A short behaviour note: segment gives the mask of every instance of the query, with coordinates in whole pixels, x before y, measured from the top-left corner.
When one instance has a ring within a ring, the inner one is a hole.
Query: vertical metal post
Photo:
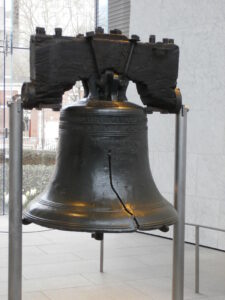
[[[8,300],[22,300],[22,114],[23,116],[21,101],[20,97],[18,96],[14,96],[12,102],[9,103],[10,111],[10,149],[9,182],[9,254],[8,277]]]
[[[199,226],[196,226],[195,229],[195,293],[199,293],[199,228],[200,230]]]
[[[42,109],[41,114],[41,149],[44,150],[45,146],[45,118],[44,109]]]
[[[179,114],[176,115],[176,133],[175,156],[175,183],[174,200],[174,204],[178,214],[178,221],[174,228],[173,256],[173,277],[172,300],[183,300],[184,296],[184,250],[185,228],[185,197],[186,175],[186,149],[187,121],[187,117],[188,107],[183,106]]]
[[[99,27],[98,26],[99,21],[98,17],[99,11],[99,0],[95,0],[95,28]]]
[[[5,215],[5,179],[6,173],[5,169],[6,159],[6,138],[5,134],[6,118],[6,58],[7,54],[6,35],[6,0],[4,0],[3,3],[3,116],[2,120],[3,132],[3,144],[2,163],[2,192],[3,190],[2,197],[2,214]]]
[[[100,242],[100,272],[103,273],[104,258],[104,233],[102,239]]]

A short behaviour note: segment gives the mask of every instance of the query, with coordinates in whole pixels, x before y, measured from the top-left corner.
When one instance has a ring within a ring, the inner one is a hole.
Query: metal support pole
[[[2,214],[5,215],[5,179],[6,171],[5,167],[6,161],[6,138],[5,134],[6,118],[6,72],[6,58],[7,54],[6,35],[6,0],[4,0],[3,3],[3,112],[2,125],[4,133],[3,136],[3,143],[2,162]]]
[[[45,116],[44,109],[42,109],[41,114],[41,149],[44,150],[45,146]]]
[[[99,24],[99,17],[98,19],[99,11],[99,0],[95,0],[95,28],[97,28]]]
[[[22,300],[22,116],[23,116],[21,100],[18,95],[14,96],[12,102],[9,103],[10,111],[10,144],[9,187],[9,252],[8,275],[8,300]]]
[[[199,226],[196,226],[195,229],[195,293],[199,293],[199,228],[200,230]]]
[[[104,259],[104,233],[102,239],[100,242],[100,272],[103,273]]]
[[[188,107],[183,106],[179,114],[176,115],[176,127],[175,162],[175,183],[174,200],[174,204],[178,214],[178,221],[174,228],[173,256],[173,279],[172,300],[183,300],[184,294],[184,250],[185,228],[185,197],[186,175],[186,149],[187,121],[187,117]]]

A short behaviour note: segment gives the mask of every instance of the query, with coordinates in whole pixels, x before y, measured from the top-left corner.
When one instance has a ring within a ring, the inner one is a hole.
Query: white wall
[[[178,86],[181,90],[183,97],[183,102],[190,107],[188,118],[187,178],[186,221],[217,227],[225,229],[225,1],[219,0],[143,0],[139,1],[131,0],[130,34],[137,34],[147,43],[149,34],[155,34],[157,39],[168,38],[174,38],[176,43],[180,48],[180,60]],[[174,153],[174,138],[175,116],[155,114],[149,117],[149,144],[151,168],[157,185],[162,193],[171,201],[173,197]],[[201,243],[207,245],[225,249],[225,233],[206,230],[201,230]],[[129,101],[138,99],[135,87],[131,86],[128,91]],[[192,228],[187,228],[186,239],[192,242],[194,237]]]

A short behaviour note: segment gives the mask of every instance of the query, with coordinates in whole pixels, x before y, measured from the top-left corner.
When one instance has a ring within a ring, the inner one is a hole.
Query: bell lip
[[[171,226],[176,224],[178,220],[176,216],[175,217],[171,217],[167,219],[164,219],[164,221],[160,223],[158,222],[157,224],[153,225],[146,224],[145,226],[145,224],[140,226],[139,227],[137,230],[147,231],[156,230],[162,228],[164,226]]]
[[[25,221],[29,221],[30,223],[34,223],[41,226],[53,229],[65,231],[85,232],[96,232],[113,233],[130,232],[134,232],[137,230],[134,225],[133,227],[129,226],[131,227],[125,226],[127,227],[122,228],[122,226],[113,228],[112,227],[108,229],[104,228],[104,229],[97,227],[93,227],[87,226],[89,227],[81,226],[74,226],[74,224],[69,225],[69,223],[64,223],[62,222],[57,224],[53,221],[48,220],[33,216],[28,213],[23,213],[23,218]]]
[[[23,214],[23,219],[24,221],[28,221],[30,223],[34,223],[40,226],[57,230],[67,231],[84,232],[93,232],[114,233],[130,233],[140,231],[138,230],[147,231],[156,230],[161,228],[165,225],[170,226],[176,224],[177,220],[177,217],[175,216],[165,219],[161,223],[157,222],[157,224],[155,223],[137,226],[136,225],[134,221],[133,226],[133,227],[127,227],[122,228],[122,226],[113,228],[112,227],[107,229],[107,228],[92,227],[88,227],[74,226],[74,224],[69,225],[69,223],[65,223],[61,222],[61,224],[56,224],[52,221],[33,216],[26,212],[24,213]]]

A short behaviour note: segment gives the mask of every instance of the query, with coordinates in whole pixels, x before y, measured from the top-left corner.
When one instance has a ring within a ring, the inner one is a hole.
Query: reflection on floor
[[[38,231],[47,229],[33,225],[23,228],[27,232],[23,236],[23,300],[85,300],[89,299],[120,300],[171,300],[172,247],[172,241],[160,238],[136,233],[128,234],[105,234],[105,245],[104,274],[99,273],[99,263],[100,243],[89,236],[91,234],[56,231]],[[201,275],[200,284],[201,295],[194,294],[194,247],[186,244],[185,271],[185,300],[225,300],[225,253],[201,247],[200,257],[201,261],[200,271]],[[0,300],[7,300],[7,287],[8,241],[7,234],[2,233],[0,237]],[[7,217],[0,217],[0,231],[7,230]]]

